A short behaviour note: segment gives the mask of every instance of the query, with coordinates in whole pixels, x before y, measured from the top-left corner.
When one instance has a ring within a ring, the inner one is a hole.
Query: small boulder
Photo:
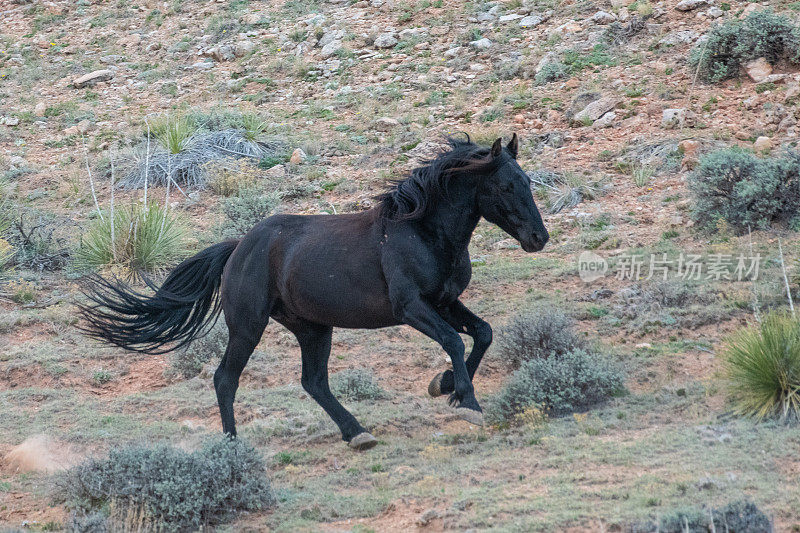
[[[265,173],[265,177],[276,178],[280,178],[286,176],[286,169],[284,165],[278,164],[268,169]]]
[[[390,131],[396,127],[400,125],[400,123],[398,120],[388,117],[381,117],[374,121],[373,127],[378,131],[385,132]]]
[[[325,45],[322,49],[320,54],[323,59],[327,59],[331,57],[337,53],[342,47],[342,42],[339,40],[334,40],[329,43]]]
[[[34,115],[38,117],[44,117],[46,112],[47,106],[44,102],[40,102],[35,105],[34,110]]]
[[[602,25],[608,25],[617,20],[617,17],[613,14],[600,10],[590,18],[594,23]]]
[[[765,136],[760,136],[755,140],[753,147],[755,151],[760,153],[767,152],[771,151],[772,147],[772,142],[770,138]]]
[[[544,22],[545,18],[539,15],[530,15],[526,16],[519,20],[518,25],[523,28],[531,28],[535,27]]]
[[[291,164],[298,165],[306,161],[307,159],[307,154],[300,148],[296,148],[292,153],[289,161]]]
[[[247,40],[243,40],[237,42],[234,46],[233,50],[235,57],[242,57],[252,52],[255,48],[254,42]]]
[[[574,114],[571,121],[573,125],[583,125],[587,123],[593,123],[607,113],[612,110],[620,103],[620,99],[613,96],[601,98],[592,102],[587,105],[580,111]]]
[[[709,4],[709,0],[681,0],[675,7],[676,10],[685,12],[689,11],[705,6]]]
[[[662,115],[662,127],[665,129],[673,129],[683,127],[691,127],[695,125],[696,121],[696,114],[688,109],[682,108],[672,108],[663,110]]]
[[[375,40],[373,44],[374,47],[380,49],[391,48],[398,44],[398,40],[394,32],[387,32],[378,36]]]
[[[478,40],[472,41],[468,44],[472,47],[479,50],[485,50],[491,47],[492,41],[485,37]]]
[[[745,63],[744,67],[747,74],[754,82],[759,83],[763,82],[767,77],[771,75],[773,71],[773,66],[763,57],[761,57]]]
[[[592,128],[597,129],[608,128],[613,126],[616,119],[618,115],[613,111],[609,111],[592,123]]]
[[[81,88],[93,85],[98,82],[107,81],[113,78],[114,72],[109,69],[102,69],[89,73],[77,78],[73,82],[73,86],[76,88]]]

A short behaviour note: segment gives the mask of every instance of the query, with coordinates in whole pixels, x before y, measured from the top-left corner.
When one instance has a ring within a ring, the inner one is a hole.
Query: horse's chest
[[[439,280],[433,299],[436,304],[448,304],[453,302],[461,295],[468,285],[471,273],[469,266],[457,265],[443,271]]]

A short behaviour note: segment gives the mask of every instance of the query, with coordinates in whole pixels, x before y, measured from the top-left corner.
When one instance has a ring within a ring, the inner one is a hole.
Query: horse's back
[[[240,245],[242,256],[233,258],[245,266],[260,267],[263,271],[253,277],[256,283],[247,283],[250,291],[267,291],[278,320],[300,319],[336,327],[365,328],[381,327],[396,324],[392,311],[381,266],[381,224],[374,211],[360,213],[337,215],[276,215],[262,221],[247,234]]]

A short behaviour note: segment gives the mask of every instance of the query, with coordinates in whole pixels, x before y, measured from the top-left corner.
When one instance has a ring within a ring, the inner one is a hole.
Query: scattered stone
[[[87,119],[85,119],[77,123],[76,127],[79,133],[84,134],[88,132],[91,128],[92,126],[91,122]]]
[[[539,15],[528,15],[519,20],[519,26],[523,28],[532,28],[537,26],[545,21],[545,18]]]
[[[292,153],[289,161],[291,164],[298,165],[306,161],[307,159],[307,154],[300,148],[296,148]]]
[[[744,67],[747,74],[754,82],[759,83],[764,81],[767,77],[771,75],[773,71],[773,67],[763,56],[754,60],[747,62]]]
[[[689,11],[705,6],[709,4],[709,0],[681,0],[675,7],[676,10],[685,12]]]
[[[508,22],[516,20],[524,18],[523,17],[523,15],[517,14],[509,14],[498,17],[499,22]]]
[[[706,13],[707,16],[711,19],[716,19],[721,17],[724,15],[724,11],[716,6],[712,6]]]
[[[417,525],[422,526],[426,526],[432,521],[440,517],[440,513],[434,509],[428,509],[420,515],[420,516],[417,520]]]
[[[617,20],[617,16],[613,14],[601,10],[591,17],[591,19],[594,23],[604,25],[608,25]]]
[[[795,83],[788,86],[787,87],[784,98],[787,102],[796,98],[800,95],[800,84]]]
[[[124,56],[111,54],[111,55],[100,56],[100,62],[107,64],[115,64],[123,60],[124,60]]]
[[[619,98],[613,96],[601,98],[590,103],[572,117],[571,121],[573,125],[582,125],[588,123],[593,123],[607,113],[615,108],[620,102]]]
[[[399,42],[397,38],[395,33],[391,32],[387,32],[378,36],[375,40],[373,44],[374,47],[379,49],[390,48],[394,47]]]
[[[684,159],[689,158],[693,159],[697,159],[700,147],[700,142],[692,139],[686,139],[678,143],[678,149],[682,152]]]
[[[0,116],[0,124],[8,126],[14,126],[18,125],[20,121],[18,117],[14,116]]]
[[[323,59],[327,59],[331,57],[341,50],[343,46],[341,40],[334,40],[324,46],[321,51],[321,56]]]
[[[212,61],[201,61],[195,63],[191,65],[191,68],[198,70],[208,70],[214,68],[214,62]]]
[[[398,120],[388,117],[381,117],[374,121],[373,127],[378,131],[385,132],[390,131],[396,127],[400,125],[400,123]]]
[[[682,108],[672,108],[663,110],[662,117],[662,127],[666,129],[673,129],[681,127],[691,127],[695,125],[696,121],[696,114],[688,109]]]
[[[286,176],[286,170],[285,165],[279,164],[270,168],[265,172],[265,176],[271,178],[278,178]]]
[[[614,111],[609,111],[603,115],[592,124],[593,129],[600,129],[605,128],[612,127],[617,116]]]
[[[457,47],[451,48],[449,49],[444,52],[444,55],[449,58],[453,58],[457,56],[462,52],[463,52],[464,48],[459,46],[455,46]]]
[[[44,102],[38,102],[34,108],[34,115],[38,117],[44,117],[46,112],[47,106]]]
[[[485,50],[491,47],[492,41],[487,38],[481,38],[483,39],[476,40],[469,43],[473,48],[480,50]]]
[[[81,88],[93,85],[98,82],[107,81],[113,78],[114,72],[108,69],[105,69],[92,72],[75,79],[72,84],[76,88]]]
[[[772,148],[772,142],[770,138],[765,136],[760,136],[755,140],[753,147],[756,152],[769,152]]]
[[[243,40],[238,42],[234,45],[233,52],[236,57],[242,57],[250,53],[255,49],[255,44],[251,41]]]
[[[680,30],[678,31],[670,32],[661,39],[660,38],[659,44],[665,46],[675,46],[683,44],[689,44],[695,41],[700,37],[699,33],[692,30]]]
[[[210,48],[204,51],[203,55],[211,58],[218,62],[231,61],[237,56],[235,56],[233,47],[229,45],[219,45]]]

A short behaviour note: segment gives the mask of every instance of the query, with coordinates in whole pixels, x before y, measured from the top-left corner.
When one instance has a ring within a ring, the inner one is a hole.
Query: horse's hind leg
[[[345,409],[333,395],[330,389],[328,379],[328,361],[331,349],[332,327],[324,326],[305,322],[301,324],[291,324],[290,330],[295,334],[301,347],[302,359],[302,375],[301,382],[303,387],[326,412],[337,425],[341,432],[343,440],[347,441],[350,447],[361,450],[370,448],[377,444],[377,440],[369,434],[351,413]]]

